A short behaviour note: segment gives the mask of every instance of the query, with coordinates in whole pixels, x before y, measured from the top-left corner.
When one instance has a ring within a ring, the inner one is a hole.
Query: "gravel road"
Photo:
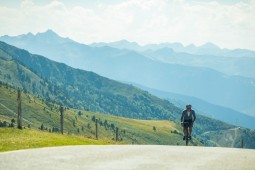
[[[199,169],[203,170],[228,169],[234,170],[235,169],[254,169],[255,165],[255,150],[249,149],[243,149],[207,147],[196,147],[174,146],[142,145],[112,145],[108,146],[77,146],[55,147],[5,152],[0,153],[0,170],[12,170],[16,169],[23,170],[33,169],[42,170],[66,170],[64,169],[73,170],[79,169],[86,170],[113,170],[158,170],[163,169],[167,170],[172,169],[182,169],[195,170]]]

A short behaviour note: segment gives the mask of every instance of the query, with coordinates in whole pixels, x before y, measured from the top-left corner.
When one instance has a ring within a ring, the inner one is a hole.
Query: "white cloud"
[[[39,5],[31,0],[22,1],[19,8],[13,8],[0,6],[0,20],[5,26],[0,28],[0,35],[8,34],[15,35],[30,32],[36,33],[44,31],[49,28],[54,30],[63,36],[67,36],[80,42],[87,43],[102,41],[112,41],[122,39],[126,39],[142,43],[163,42],[181,42],[185,44],[194,43],[199,45],[208,42],[216,43],[222,47],[233,48],[244,48],[255,49],[255,0],[225,4],[220,3],[220,1],[199,1],[177,0],[124,0],[117,3],[101,3],[96,6],[87,6],[83,4],[79,6],[69,6],[65,3],[60,1],[53,1],[45,5]]]

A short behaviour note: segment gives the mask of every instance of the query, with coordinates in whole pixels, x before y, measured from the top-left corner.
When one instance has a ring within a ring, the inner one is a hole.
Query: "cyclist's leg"
[[[192,136],[192,124],[191,126],[190,124],[189,129],[190,136]]]
[[[186,135],[187,131],[186,133],[187,128],[185,124],[183,124],[183,140],[185,140]]]
[[[192,130],[193,124],[192,126],[192,122],[193,121],[189,122],[189,130],[190,140],[192,135]]]

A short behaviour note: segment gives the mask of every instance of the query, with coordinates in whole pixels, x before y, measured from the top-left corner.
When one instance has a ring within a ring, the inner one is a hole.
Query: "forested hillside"
[[[86,111],[64,107],[64,133],[69,135],[73,134],[85,137],[84,142],[88,141],[88,138],[96,139],[96,119],[98,123],[98,142],[95,141],[95,144],[104,144],[116,142],[123,144],[155,144],[184,145],[182,139],[181,126],[173,121],[165,120],[143,120],[131,119]],[[22,120],[23,128],[28,129],[35,129],[50,133],[60,133],[60,106],[36,97],[28,93],[22,93],[21,97],[22,99]],[[26,138],[21,134],[9,129],[6,127],[12,128],[16,128],[17,124],[17,89],[15,89],[6,84],[0,83],[0,91],[1,95],[0,100],[0,128],[6,128],[8,132],[12,131],[22,138]],[[0,144],[0,151],[5,149],[1,147],[15,147],[5,142],[10,140],[4,130],[0,130],[3,132],[2,139],[2,143]],[[37,137],[34,142],[40,144],[47,141],[44,140],[39,141],[39,132],[34,132]],[[23,143],[25,146],[33,144],[28,140],[18,142],[16,139],[11,142]],[[190,145],[202,145],[202,143],[195,138]],[[82,144],[80,139],[74,137],[73,140],[78,142],[78,144]],[[118,128],[118,137],[116,140],[116,128]],[[47,138],[51,135],[41,134]],[[66,137],[60,137],[63,141]],[[24,132],[24,134],[28,133],[34,133],[32,132]],[[58,144],[62,144],[56,139]],[[66,140],[70,141],[69,136]],[[51,139],[48,143],[52,143]],[[18,143],[18,147],[22,147]]]
[[[1,70],[2,74],[1,79],[4,82],[8,82],[14,86],[21,87],[26,91],[28,91],[36,95],[46,98],[46,100],[53,101],[59,104],[61,103],[69,107],[76,108],[104,113],[109,113],[125,117],[147,119],[176,119],[181,110],[166,100],[162,100],[154,96],[131,85],[128,85],[111,80],[100,76],[94,73],[72,68],[66,65],[52,61],[41,56],[29,54],[27,51],[18,49],[1,42],[0,47]]]

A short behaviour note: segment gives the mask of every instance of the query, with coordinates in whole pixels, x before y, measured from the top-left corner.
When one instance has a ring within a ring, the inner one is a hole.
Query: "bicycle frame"
[[[186,132],[185,136],[186,146],[188,146],[189,140],[189,123],[188,122],[184,122],[183,124],[185,132]]]

